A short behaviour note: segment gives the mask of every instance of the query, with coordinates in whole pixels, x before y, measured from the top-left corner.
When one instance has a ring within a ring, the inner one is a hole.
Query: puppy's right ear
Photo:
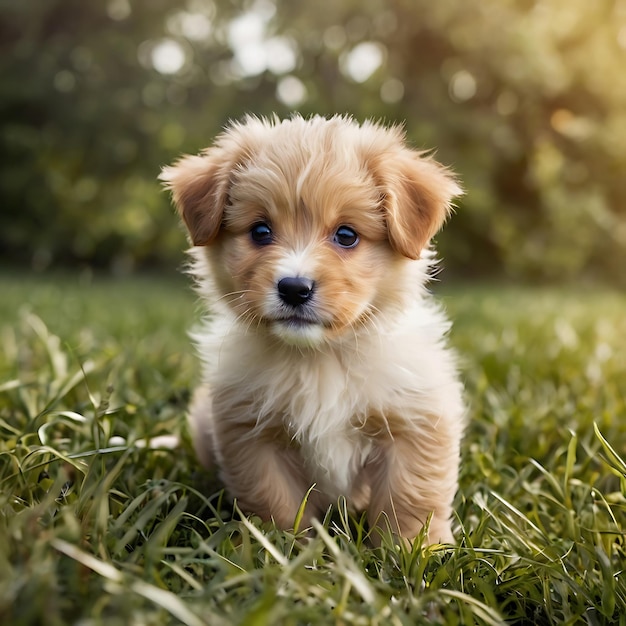
[[[223,150],[215,147],[208,149],[198,156],[184,156],[172,166],[164,167],[159,177],[166,189],[171,191],[174,204],[182,218],[189,232],[193,246],[204,246],[210,244],[218,235],[222,222],[224,210],[228,200],[228,192],[231,170]]]

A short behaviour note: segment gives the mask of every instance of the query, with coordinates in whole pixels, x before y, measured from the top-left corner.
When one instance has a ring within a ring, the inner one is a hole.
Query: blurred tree
[[[207,145],[226,120],[248,111],[265,114],[350,112],[360,119],[369,116],[406,122],[408,138],[419,147],[436,147],[439,158],[459,172],[468,193],[439,242],[448,266],[462,274],[491,274],[499,270],[524,278],[573,278],[585,273],[626,281],[626,150],[626,0],[438,0],[319,0],[315,3],[287,0],[102,0],[86,3],[78,0],[0,0],[0,259],[41,268],[53,263],[81,262],[125,269],[173,260],[185,243],[156,180],[159,168],[183,151],[194,152]]]
[[[20,262],[32,262],[36,268],[54,262],[122,263],[157,258],[171,228],[156,186],[150,182],[157,173],[161,157],[158,141],[172,107],[160,109],[158,99],[168,86],[162,77],[140,65],[137,49],[147,38],[163,32],[163,16],[175,1],[149,0],[131,6],[124,2],[82,2],[78,0],[3,2],[0,30],[0,109],[3,117],[0,138],[0,186],[3,206],[0,225],[3,257]]]

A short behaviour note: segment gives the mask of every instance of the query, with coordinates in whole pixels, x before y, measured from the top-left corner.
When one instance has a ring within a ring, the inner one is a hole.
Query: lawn
[[[455,323],[451,339],[461,355],[471,419],[464,444],[459,494],[456,501],[458,546],[400,547],[389,538],[377,549],[370,547],[363,519],[349,516],[342,502],[317,525],[315,534],[281,532],[255,518],[246,519],[224,496],[215,477],[200,470],[192,455],[183,416],[198,367],[185,333],[199,313],[184,277],[96,279],[90,276],[31,276],[0,274],[0,624],[158,625],[423,624],[626,624],[626,295],[595,288],[546,289],[497,286],[447,287],[440,294]],[[168,434],[181,435],[182,446],[174,450],[141,446],[141,441]]]

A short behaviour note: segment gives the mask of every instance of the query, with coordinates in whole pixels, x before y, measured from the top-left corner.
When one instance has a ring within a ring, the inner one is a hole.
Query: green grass
[[[370,548],[363,520],[349,517],[342,502],[310,536],[279,531],[255,519],[244,519],[223,495],[215,478],[197,467],[185,430],[184,411],[198,368],[185,333],[196,317],[195,301],[184,279],[91,280],[87,277],[32,277],[0,274],[0,623],[14,625],[243,624],[251,626],[302,624],[626,624],[626,296],[614,292],[584,289],[548,290],[502,287],[448,288],[442,296],[455,322],[452,340],[462,356],[471,420],[463,448],[457,522],[458,547],[401,547],[388,538],[379,549]],[[184,445],[176,451],[140,448],[133,442],[162,434],[180,434]]]

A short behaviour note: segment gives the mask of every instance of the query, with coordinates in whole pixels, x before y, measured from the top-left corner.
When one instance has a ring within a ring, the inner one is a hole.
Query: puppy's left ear
[[[392,246],[403,255],[411,259],[417,259],[432,237],[437,233],[452,210],[452,199],[463,194],[462,190],[452,173],[430,157],[405,148],[397,154],[389,155],[377,164],[376,173],[381,185],[384,196],[383,204],[386,216],[389,240]]]
[[[188,230],[193,246],[203,246],[210,244],[218,235],[222,222],[224,210],[227,202],[231,171],[230,161],[221,149],[214,147],[206,150],[199,156],[184,156],[173,165],[163,168],[159,178],[172,193],[173,201]]]

